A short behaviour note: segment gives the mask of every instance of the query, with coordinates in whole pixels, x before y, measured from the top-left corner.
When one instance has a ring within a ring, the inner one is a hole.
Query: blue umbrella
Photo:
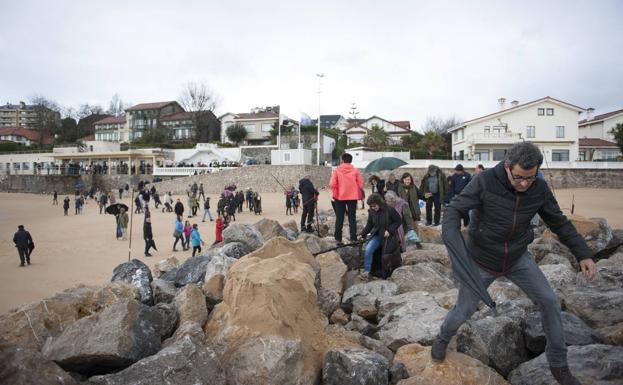
[[[369,163],[365,168],[364,173],[380,172],[386,170],[393,170],[407,164],[408,163],[398,158],[392,157],[382,157]]]

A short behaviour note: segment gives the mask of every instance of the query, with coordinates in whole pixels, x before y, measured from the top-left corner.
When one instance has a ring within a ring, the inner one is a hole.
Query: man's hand
[[[593,280],[596,274],[596,266],[593,260],[589,258],[580,261],[580,266],[583,274],[585,278],[589,280]]]
[[[389,237],[390,233],[386,230],[384,234],[385,239],[386,238]]]
[[[432,197],[432,193],[428,192],[424,194],[425,199],[426,198],[428,198]]]

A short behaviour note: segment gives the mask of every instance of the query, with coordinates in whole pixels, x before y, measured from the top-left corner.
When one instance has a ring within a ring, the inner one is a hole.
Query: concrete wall
[[[217,173],[177,178],[170,180],[155,183],[156,188],[160,191],[169,191],[175,194],[185,193],[188,186],[194,182],[203,184],[206,192],[214,194],[221,193],[226,185],[235,184],[240,189],[251,188],[256,191],[263,192],[280,192],[284,190],[275,179],[276,177],[281,184],[287,187],[292,186],[298,187],[299,180],[305,175],[310,175],[312,181],[317,188],[328,186],[332,169],[328,167],[308,166],[282,166],[254,165],[228,170],[224,170]]]
[[[9,175],[7,176],[0,176],[0,192],[19,192],[45,194],[51,193],[55,190],[60,194],[73,194],[78,186],[88,189],[92,187],[96,189],[108,191],[117,191],[119,187],[124,186],[127,182],[131,187],[136,188],[139,180],[153,180],[150,175],[131,176],[125,175],[88,175],[72,176],[50,175]]]

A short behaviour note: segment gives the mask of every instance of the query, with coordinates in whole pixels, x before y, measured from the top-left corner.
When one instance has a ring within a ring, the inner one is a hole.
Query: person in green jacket
[[[437,226],[440,224],[442,199],[445,199],[448,189],[448,183],[447,178],[441,169],[435,165],[429,165],[426,175],[423,177],[420,189],[424,195],[426,203],[426,225],[428,226],[432,225]],[[433,205],[434,207],[434,219],[433,216]]]
[[[117,224],[120,229],[121,229],[122,233],[122,240],[127,240],[127,227],[129,222],[129,218],[127,213],[124,208],[121,208],[120,211],[119,215],[117,217]]]

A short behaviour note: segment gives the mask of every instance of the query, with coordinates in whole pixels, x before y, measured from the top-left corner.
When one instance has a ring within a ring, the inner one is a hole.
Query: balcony
[[[480,144],[512,144],[523,139],[521,133],[499,132],[494,132],[492,133],[478,133],[472,134],[467,137],[467,141],[469,145]]]

